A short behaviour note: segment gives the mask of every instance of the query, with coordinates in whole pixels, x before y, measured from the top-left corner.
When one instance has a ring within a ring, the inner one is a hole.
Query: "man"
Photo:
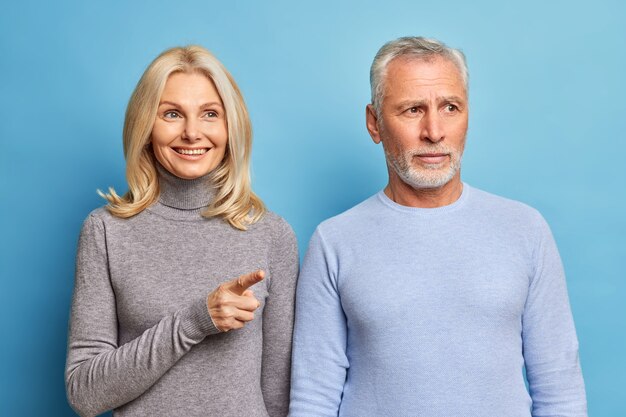
[[[414,37],[397,39],[383,46],[374,59],[371,70],[372,103],[366,109],[367,128],[374,142],[383,144],[390,179],[385,189],[357,206],[320,224],[312,237],[299,280],[295,324],[290,417],[333,416],[434,416],[449,417],[586,416],[585,392],[578,357],[578,348],[561,261],[548,225],[537,211],[523,204],[483,192],[461,181],[460,167],[468,123],[467,70],[463,54],[435,40]],[[529,390],[524,381],[524,366]]]

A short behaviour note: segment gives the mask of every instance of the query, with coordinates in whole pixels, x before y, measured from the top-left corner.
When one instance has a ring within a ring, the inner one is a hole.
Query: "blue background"
[[[623,391],[626,386],[626,229],[625,106],[626,6],[621,1],[530,1],[510,3],[481,1],[420,2],[414,1],[306,2],[115,1],[5,2],[0,13],[0,96],[3,107],[0,122],[1,273],[0,318],[2,327],[0,401],[3,416],[70,416],[63,385],[67,321],[72,288],[75,247],[80,226],[87,213],[103,203],[94,190],[110,186],[125,191],[121,131],[126,103],[145,66],[166,47],[197,42],[212,50],[232,72],[245,95],[255,130],[253,165],[254,187],[271,209],[285,217],[296,230],[302,253],[316,224],[380,190],[387,181],[382,149],[372,143],[365,129],[364,108],[369,100],[368,68],[375,53],[384,42],[403,35],[428,35],[465,50],[470,68],[470,126],[463,170],[464,180],[477,187],[531,204],[540,210],[551,225],[562,254],[578,333],[591,416],[626,416]]]

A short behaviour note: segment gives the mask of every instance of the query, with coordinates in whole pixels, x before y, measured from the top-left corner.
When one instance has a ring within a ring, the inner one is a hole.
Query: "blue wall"
[[[67,320],[73,281],[74,251],[81,222],[90,211],[103,203],[94,190],[111,186],[125,190],[121,132],[126,101],[145,67],[162,49],[179,44],[200,43],[214,52],[234,74],[248,102],[255,130],[254,185],[267,204],[293,224],[303,251],[317,222],[342,211],[384,187],[386,175],[382,150],[371,142],[364,126],[364,108],[368,101],[368,69],[375,52],[387,40],[410,33],[436,37],[467,52],[471,75],[471,116],[463,175],[470,184],[538,207],[551,224],[565,264],[592,417],[626,415],[623,390],[626,385],[626,169],[624,164],[626,120],[626,31],[624,2],[604,0],[591,2],[527,1],[508,6],[488,1],[303,2],[111,1],[101,2],[65,1],[23,1],[4,4],[0,13],[0,98],[3,106],[0,119],[1,261],[0,319],[2,324],[0,402],[3,416],[72,416],[65,399],[63,380]]]

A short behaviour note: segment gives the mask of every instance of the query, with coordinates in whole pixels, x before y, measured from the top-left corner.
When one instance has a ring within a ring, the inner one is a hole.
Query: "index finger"
[[[228,290],[238,295],[242,295],[248,288],[264,279],[265,274],[263,270],[258,270],[253,272],[239,276],[239,277],[232,280],[226,284]]]

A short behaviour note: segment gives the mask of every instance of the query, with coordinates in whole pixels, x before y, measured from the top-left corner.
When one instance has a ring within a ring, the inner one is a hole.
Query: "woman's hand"
[[[222,284],[208,295],[207,302],[208,310],[211,318],[217,329],[223,332],[227,332],[234,329],[240,329],[248,322],[254,319],[254,311],[260,306],[260,302],[255,298],[253,292],[247,288],[263,280],[265,274],[263,270],[258,270],[251,273],[246,274]]]

